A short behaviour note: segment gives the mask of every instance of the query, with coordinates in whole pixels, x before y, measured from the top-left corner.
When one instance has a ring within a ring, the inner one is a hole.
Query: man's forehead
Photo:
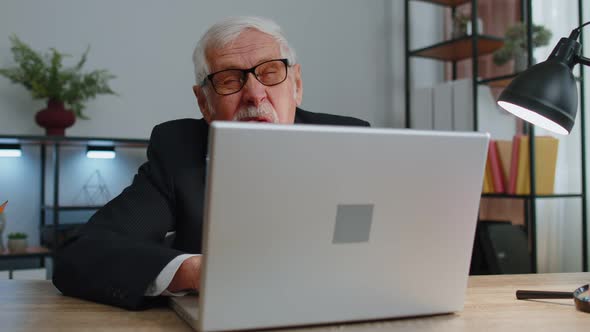
[[[272,36],[257,30],[246,30],[231,42],[220,48],[213,48],[208,50],[206,56],[212,72],[229,68],[248,68],[264,61],[279,58],[281,54],[280,45]]]

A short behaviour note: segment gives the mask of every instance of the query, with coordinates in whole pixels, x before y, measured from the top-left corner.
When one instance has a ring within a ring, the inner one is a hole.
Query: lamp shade
[[[564,62],[557,60],[547,60],[528,69],[515,78],[507,88],[503,91],[498,100],[499,105],[511,113],[533,124],[556,133],[563,134],[569,134],[573,127],[577,110],[578,96],[576,83],[570,67]]]
[[[573,67],[578,63],[585,63],[585,59],[581,55],[581,44],[576,41],[580,33],[579,28],[572,31],[568,38],[561,38],[545,62],[540,63],[528,69],[515,78],[499,97],[498,104],[503,108],[517,116],[535,125],[559,134],[569,134],[573,127],[576,115],[578,99],[576,82],[572,73]]]

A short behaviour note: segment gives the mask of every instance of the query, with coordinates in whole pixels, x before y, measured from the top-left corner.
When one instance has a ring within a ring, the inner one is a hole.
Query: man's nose
[[[248,105],[252,105],[257,107],[258,105],[266,99],[266,86],[259,82],[256,78],[253,73],[248,73],[249,76],[245,85],[243,88],[242,98],[244,102]]]

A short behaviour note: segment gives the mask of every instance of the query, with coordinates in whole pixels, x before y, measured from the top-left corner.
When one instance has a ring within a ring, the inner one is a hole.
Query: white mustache
[[[233,120],[236,121],[240,121],[244,119],[253,118],[264,118],[268,120],[273,123],[278,123],[279,121],[278,117],[273,107],[268,103],[261,103],[258,107],[254,106],[249,106],[241,109],[234,115]]]

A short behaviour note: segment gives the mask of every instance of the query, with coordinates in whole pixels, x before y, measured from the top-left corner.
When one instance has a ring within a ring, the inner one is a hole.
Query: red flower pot
[[[65,136],[65,129],[73,125],[76,119],[75,115],[72,111],[64,109],[64,103],[56,100],[49,100],[46,108],[39,111],[35,117],[36,123],[40,126],[46,129],[46,135],[57,136]]]

